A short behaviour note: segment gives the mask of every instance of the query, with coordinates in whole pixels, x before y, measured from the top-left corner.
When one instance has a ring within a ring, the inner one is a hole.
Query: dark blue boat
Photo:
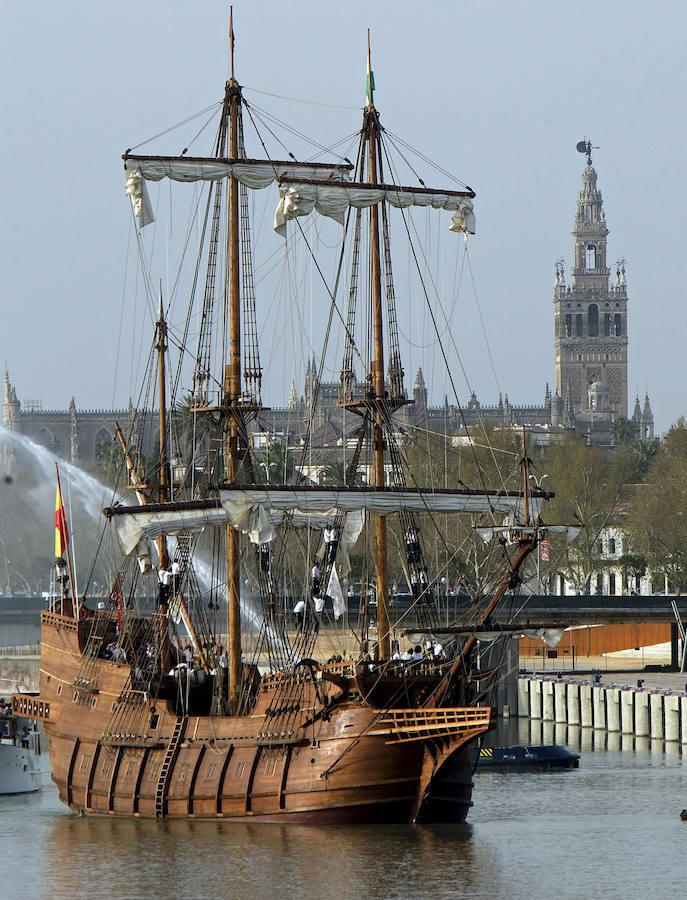
[[[560,745],[536,746],[527,746],[519,745],[510,747],[484,747],[480,749],[478,754],[477,747],[473,752],[473,761],[477,762],[480,769],[488,768],[509,769],[545,769],[578,768],[580,755],[571,751],[567,747]]]

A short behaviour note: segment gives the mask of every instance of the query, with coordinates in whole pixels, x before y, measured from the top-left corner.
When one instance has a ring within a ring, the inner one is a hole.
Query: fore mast
[[[224,375],[225,437],[225,476],[229,485],[236,482],[240,461],[239,439],[241,430],[239,426],[241,386],[240,278],[239,264],[239,184],[233,173],[229,179],[228,282],[229,353]],[[233,713],[237,711],[242,679],[240,603],[240,554],[238,532],[228,523],[226,529],[226,556],[228,599],[228,698],[229,712]],[[230,7],[229,32],[230,54],[230,79],[225,86],[229,109],[229,154],[232,161],[239,158],[238,125],[241,90],[235,78],[234,55],[233,7]]]
[[[385,486],[384,460],[385,456],[384,424],[386,411],[382,292],[381,280],[379,204],[370,206],[370,275],[374,357],[371,362],[371,375],[374,411],[373,436],[374,486],[380,488]],[[375,515],[375,561],[377,597],[378,659],[388,659],[390,655],[390,631],[388,607],[387,535],[386,517]],[[379,183],[379,116],[374,104],[374,77],[371,65],[370,33],[368,29],[367,84],[363,131],[368,153],[368,182],[373,185]]]

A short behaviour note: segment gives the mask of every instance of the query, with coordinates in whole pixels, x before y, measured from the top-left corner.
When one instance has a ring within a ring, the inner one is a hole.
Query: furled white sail
[[[235,176],[240,183],[254,190],[264,189],[281,177],[291,174],[297,174],[299,178],[309,179],[316,178],[323,181],[348,179],[352,166],[347,164],[301,163],[296,161],[236,160],[208,157],[176,157],[124,155],[126,178],[125,193],[130,197],[138,223],[141,228],[155,220],[146,185],[146,181],[159,181],[165,178],[181,182],[216,181]]]
[[[331,218],[343,225],[348,208],[362,209],[385,201],[396,208],[429,207],[451,211],[453,215],[449,229],[458,232],[475,234],[476,223],[472,200],[474,194],[470,191],[444,191],[388,185],[376,185],[342,182],[335,184],[286,176],[280,179],[279,189],[280,199],[275,215],[274,229],[283,236],[287,221],[310,214],[314,211]]]
[[[253,544],[270,543],[276,536],[276,530],[288,514],[290,524],[297,527],[325,528],[337,521],[340,511],[335,508],[325,508],[319,511],[305,511],[289,513],[261,505],[229,500],[215,507],[208,505],[200,508],[151,511],[149,507],[130,508],[130,514],[116,516],[114,520],[116,533],[123,553],[127,555],[135,552],[139,559],[150,556],[148,543],[162,535],[173,536],[183,533],[203,531],[206,527],[230,524],[235,528],[248,536]],[[357,510],[344,515],[340,530],[338,557],[342,577],[350,572],[349,552],[356,542],[363,528],[365,519],[363,510]]]
[[[194,501],[139,507],[114,507],[106,511],[113,519],[123,552],[128,555],[138,548],[141,552],[147,539],[154,539],[163,534],[173,535],[182,532],[198,532],[209,526],[229,523],[256,543],[267,543],[275,538],[275,530],[286,517],[296,527],[308,526],[318,528],[333,524],[339,516],[346,515],[341,542],[346,547],[352,546],[359,536],[366,512],[381,515],[388,515],[402,510],[441,513],[480,513],[491,512],[521,516],[523,501],[520,495],[497,492],[444,491],[424,492],[411,490],[350,488],[331,489],[293,488],[235,488],[221,490],[219,500]],[[533,515],[537,517],[541,504],[541,497],[532,497],[530,505]]]

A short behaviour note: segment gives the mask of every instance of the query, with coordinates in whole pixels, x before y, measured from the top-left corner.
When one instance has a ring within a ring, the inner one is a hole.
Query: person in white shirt
[[[159,587],[159,602],[161,606],[166,608],[168,602],[170,585],[172,580],[172,576],[170,571],[164,567],[160,567],[158,571]]]
[[[325,598],[321,596],[316,596],[318,597],[314,597],[314,606],[316,614],[321,614],[324,609],[325,603]]]
[[[326,563],[330,565],[334,563],[338,546],[338,529],[333,525],[330,527],[326,527],[324,531],[325,555]]]
[[[416,571],[412,570],[410,574],[410,582],[411,592],[413,597],[417,597],[419,593],[419,583],[418,576]]]
[[[312,584],[312,597],[319,597],[321,592],[321,571],[317,559],[315,559],[311,570]]]
[[[174,560],[171,565],[171,574],[173,595],[177,595],[179,592],[180,581],[181,573],[181,568],[180,563],[176,560]]]
[[[302,629],[304,622],[304,617],[306,606],[305,601],[302,599],[298,600],[293,609],[294,615],[295,613],[298,628]]]

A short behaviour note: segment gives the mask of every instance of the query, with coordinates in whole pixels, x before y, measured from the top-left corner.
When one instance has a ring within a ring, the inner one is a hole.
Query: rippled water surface
[[[679,747],[572,729],[522,734],[521,741],[562,742],[583,753],[579,770],[535,773],[477,773],[470,824],[462,827],[321,827],[77,818],[61,807],[50,781],[40,795],[0,799],[0,897],[140,898],[296,898],[460,897],[483,898],[672,898],[683,894],[687,824],[680,821],[678,812],[687,805],[687,783]],[[519,735],[511,733],[500,741],[515,744]]]

